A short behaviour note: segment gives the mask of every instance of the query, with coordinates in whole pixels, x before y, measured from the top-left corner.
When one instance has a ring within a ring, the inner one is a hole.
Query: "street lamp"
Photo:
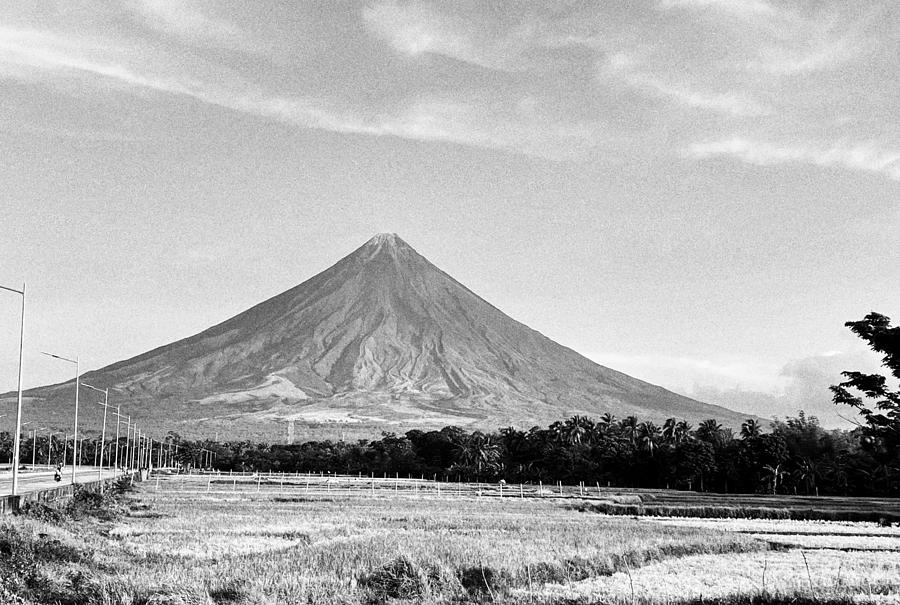
[[[130,417],[120,413],[118,405],[117,410],[114,414],[117,418],[116,459],[116,467],[119,468],[119,425],[122,421],[121,418],[127,418],[126,423],[126,432],[125,436],[126,438],[125,451],[123,455],[123,463],[127,464],[128,438],[128,431],[130,423]]]
[[[33,456],[32,465],[32,471],[36,466],[36,456],[37,446],[36,437],[37,431],[42,430],[50,430],[45,427],[40,427],[32,429],[32,452]]]
[[[61,434],[65,435],[65,433],[56,431],[51,431],[49,434],[48,460],[48,468],[52,467],[52,452],[53,436]],[[63,467],[65,463],[65,444],[64,442],[63,453]]]
[[[44,355],[70,363],[74,364],[76,369],[75,386],[75,407],[74,422],[73,445],[73,459],[72,482],[74,485],[76,478],[76,473],[78,465],[78,458],[77,454],[78,448],[78,425],[79,393],[80,367],[77,355],[75,360],[49,353],[43,352]]]
[[[103,394],[104,394],[104,402],[99,404],[103,406],[104,410],[102,428],[100,447],[99,467],[98,476],[98,480],[101,481],[100,488],[102,493],[103,464],[104,460],[103,460],[105,440],[105,434],[108,406],[108,389],[101,389],[82,382],[82,386]]]
[[[119,466],[119,440],[120,416],[121,418],[120,409],[120,404],[117,404],[116,411],[114,414],[116,417],[116,428],[115,449],[114,470],[114,474],[118,472]]]
[[[22,382],[25,321],[26,287],[24,281],[21,290],[19,290],[0,285],[0,289],[22,295],[22,301],[19,356],[18,365],[18,376],[16,420],[12,461],[12,474],[11,495],[17,495],[18,485],[18,469],[19,463],[20,441],[22,406]]]

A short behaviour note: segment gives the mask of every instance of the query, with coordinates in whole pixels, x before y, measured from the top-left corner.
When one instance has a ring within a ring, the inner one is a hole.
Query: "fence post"
[[[523,486],[520,482],[519,486],[520,488],[520,498],[524,498],[524,493]]]
[[[212,475],[208,476],[207,490],[206,490],[208,494],[210,492],[211,484],[211,476]]]
[[[257,493],[259,493],[261,488],[261,475],[258,475],[257,478],[258,479],[257,486]]]
[[[543,481],[539,480],[539,496],[543,496],[543,491],[542,482]]]
[[[596,483],[597,489],[598,497],[601,497],[602,495],[601,489],[599,483],[599,482]]]
[[[159,478],[160,480],[159,474],[157,474],[156,481],[155,491],[159,491]]]

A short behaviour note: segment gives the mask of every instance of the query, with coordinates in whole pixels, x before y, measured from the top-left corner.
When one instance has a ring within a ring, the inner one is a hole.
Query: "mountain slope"
[[[598,416],[606,412],[657,420],[672,416],[694,421],[714,417],[727,424],[739,423],[741,417],[726,409],[704,404],[599,365],[510,318],[426,260],[394,234],[380,234],[330,268],[303,283],[201,333],[88,374],[84,381],[110,387],[146,421],[165,422],[207,420],[228,433],[237,431],[242,423],[276,424],[281,419],[307,423],[350,422],[358,427],[471,425],[492,428],[509,424],[526,427],[551,422],[577,413]],[[66,398],[72,384],[36,389],[28,394],[43,400]],[[200,430],[197,424],[184,424],[181,432]]]

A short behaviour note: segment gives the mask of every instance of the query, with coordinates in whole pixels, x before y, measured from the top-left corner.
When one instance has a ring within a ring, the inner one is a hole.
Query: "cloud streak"
[[[146,89],[162,93],[187,96],[211,105],[280,121],[300,127],[325,129],[330,131],[446,142],[506,150],[555,159],[577,156],[596,145],[597,135],[592,125],[556,126],[544,124],[537,120],[511,119],[502,112],[487,112],[466,103],[435,99],[419,99],[388,112],[379,112],[373,116],[363,117],[351,111],[332,108],[322,99],[275,94],[230,74],[214,84],[204,78],[181,74],[169,75],[93,58],[90,51],[100,49],[93,54],[118,56],[125,62],[130,58],[127,52],[101,43],[47,34],[35,31],[0,28],[0,61],[35,68],[62,78],[87,75],[117,82],[127,88]]]
[[[740,117],[767,115],[773,113],[773,109],[756,102],[736,92],[730,91],[721,93],[696,91],[683,84],[670,84],[661,77],[655,76],[638,69],[632,59],[622,53],[616,53],[609,57],[601,69],[601,75],[616,78],[627,86],[654,96],[665,98],[685,107],[700,109]]]
[[[825,167],[839,167],[844,169],[878,173],[894,180],[900,180],[900,149],[885,149],[873,143],[851,144],[838,144],[822,147],[773,144],[740,137],[735,137],[718,141],[693,143],[685,151],[686,156],[701,160],[719,156],[732,157],[751,164],[762,166],[769,166],[789,164],[807,164]]]
[[[296,7],[295,23],[310,23],[307,31],[287,37],[253,7],[226,13],[212,1],[202,9],[169,0],[130,0],[97,13],[114,26],[74,29],[66,19],[49,20],[41,12],[3,21],[0,31],[0,68],[5,77],[55,85],[83,81],[86,86],[68,86],[66,93],[102,96],[112,82],[121,91],[154,91],[162,95],[187,96],[205,103],[306,128],[482,147],[558,160],[583,160],[628,141],[628,151],[696,159],[725,155],[753,165],[811,165],[867,172],[897,180],[898,127],[883,117],[900,111],[895,95],[853,97],[852,90],[876,89],[900,76],[889,41],[896,32],[864,10],[843,19],[841,6],[827,2],[804,11],[796,5],[755,0],[665,0],[617,11],[603,4],[556,11],[533,6],[512,13],[475,4],[377,2],[357,5],[341,14],[340,30],[318,40],[315,33],[335,20],[302,6]],[[855,58],[878,51],[884,54],[870,71],[852,69]],[[778,143],[787,129],[793,134],[790,144]],[[882,114],[880,121],[870,116],[872,107]]]
[[[214,18],[189,5],[171,0],[133,0],[130,5],[148,27],[162,33],[174,35],[195,45],[232,49],[256,53],[263,52],[265,46],[251,39],[246,32],[233,23],[223,19]]]

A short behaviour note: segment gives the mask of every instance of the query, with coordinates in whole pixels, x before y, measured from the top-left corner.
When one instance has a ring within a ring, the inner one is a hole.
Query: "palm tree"
[[[629,440],[633,445],[635,444],[636,432],[638,421],[635,416],[628,416],[619,422],[620,431],[623,437]]]
[[[685,440],[691,438],[691,433],[693,429],[692,425],[688,423],[684,420],[682,420],[677,423],[676,428],[676,443],[680,443]]]
[[[806,457],[802,457],[799,461],[796,469],[793,474],[796,480],[805,484],[806,494],[808,495],[812,492],[816,492],[816,478],[821,475],[822,470],[819,464],[813,459]]]
[[[741,426],[741,435],[742,439],[747,439],[759,437],[762,433],[762,428],[760,422],[752,418],[746,420]]]
[[[665,420],[662,430],[662,435],[665,442],[670,444],[677,443],[676,437],[678,424],[675,418],[669,418]]]
[[[637,427],[636,432],[638,440],[642,447],[648,451],[652,457],[658,445],[661,434],[660,428],[650,421],[646,422],[643,422]]]
[[[766,465],[763,467],[766,472],[764,479],[771,482],[772,490],[773,495],[776,494],[779,481],[787,473],[782,469],[782,465],[779,463],[774,466]]]
[[[492,469],[497,467],[500,457],[500,448],[492,435],[486,435],[477,430],[462,440],[457,446],[455,452],[456,462],[461,466],[475,468],[477,476],[481,474],[484,469]]]
[[[595,425],[595,432],[597,436],[602,436],[607,434],[614,426],[616,421],[615,416],[609,413],[604,413]]]
[[[563,443],[569,445],[579,445],[592,435],[594,427],[593,422],[587,417],[576,415],[564,422],[560,430]]]
[[[700,423],[696,432],[697,438],[715,445],[721,444],[721,435],[722,427],[715,419],[707,419]]]

